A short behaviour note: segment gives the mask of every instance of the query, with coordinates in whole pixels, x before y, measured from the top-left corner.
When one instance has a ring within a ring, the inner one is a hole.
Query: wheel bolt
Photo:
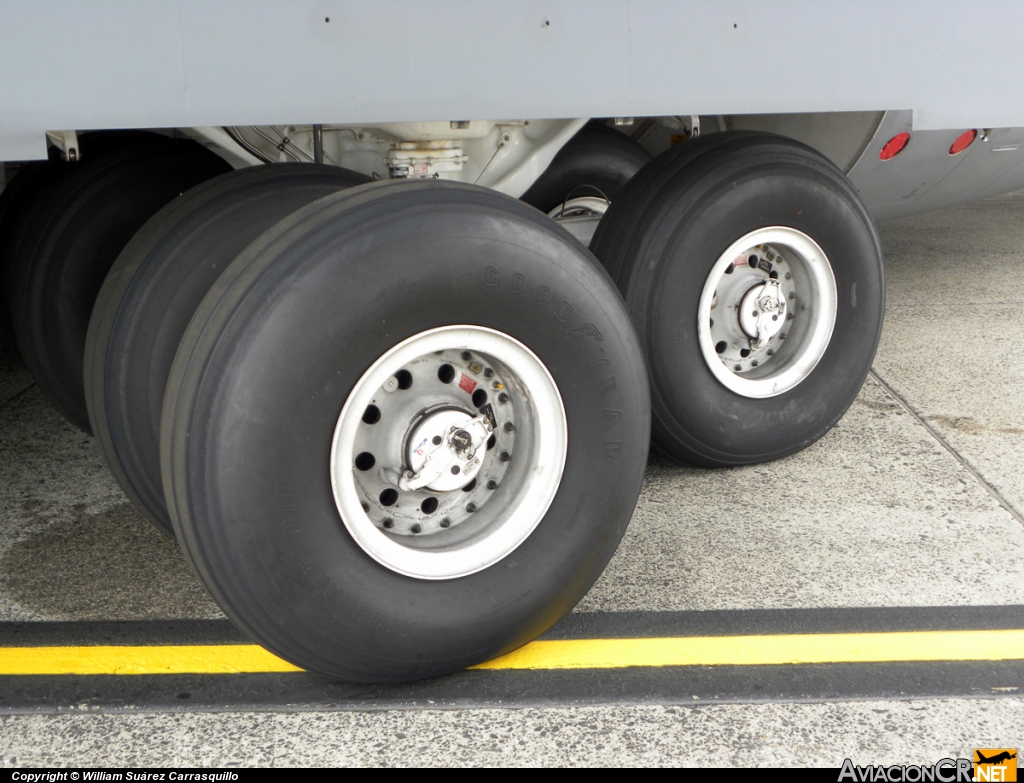
[[[790,272],[786,272],[785,275],[785,279],[789,280],[790,279],[792,278],[792,274]]]
[[[506,422],[504,425],[504,431],[506,432],[510,432],[514,431],[515,427],[514,426],[511,422]]]
[[[483,373],[485,378],[489,378],[493,377],[494,373],[493,369],[489,368],[485,368],[484,373]]]
[[[441,528],[446,528],[450,527],[452,521],[448,518],[443,518],[440,523]]]
[[[751,365],[753,367],[759,366],[758,365],[758,361],[756,360],[752,360]]]
[[[493,490],[497,488],[497,482],[493,480],[489,480],[486,485],[487,490]]]
[[[774,355],[774,351],[772,349],[768,349],[767,354],[768,356],[772,356]]]
[[[796,296],[795,292],[790,292],[788,296],[789,300],[790,298],[791,300],[796,298]]]
[[[466,508],[467,512],[474,513],[477,509],[477,508],[476,504],[471,502],[472,503],[467,504]]]
[[[365,502],[362,502],[361,505],[363,511],[365,512],[369,512],[369,504]]]
[[[463,351],[460,355],[461,359],[464,361],[469,361],[472,357],[470,353],[466,351]]]
[[[782,339],[786,339],[787,335],[785,332],[780,332],[779,336],[781,340]]]
[[[510,454],[506,451],[502,451],[499,458],[501,462],[507,462],[511,459]]]
[[[788,313],[787,316],[787,320],[793,320],[794,318],[794,314],[792,313]]]
[[[432,444],[436,446],[441,444],[442,440],[441,436],[434,436],[432,439]]]
[[[507,394],[503,392],[499,395],[498,399],[500,403],[505,403],[507,402],[509,398]]]
[[[417,523],[412,525],[410,529],[413,534],[417,534],[421,532],[421,526]]]
[[[392,528],[394,524],[393,520],[390,518],[388,518],[383,521],[383,526],[388,529]]]

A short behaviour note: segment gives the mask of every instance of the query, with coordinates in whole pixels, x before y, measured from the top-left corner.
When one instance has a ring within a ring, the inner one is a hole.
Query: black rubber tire
[[[400,681],[453,671],[520,647],[552,625],[584,595],[606,565],[626,528],[641,486],[648,448],[649,392],[639,347],[621,300],[606,274],[569,234],[531,207],[479,187],[434,181],[372,184],[322,199],[283,221],[251,245],[220,278],[193,318],[178,350],[166,393],[161,442],[164,485],[177,536],[203,583],[232,620],[277,655],[307,669],[352,681]],[[335,506],[328,464],[336,418],[356,380],[382,353],[414,333],[449,324],[474,324],[501,330],[525,344],[546,364],[563,396],[569,435],[567,463],[554,501],[536,529],[511,555],[483,570],[463,578],[423,581],[399,575],[368,557],[347,532]]]
[[[25,164],[6,185],[0,195],[0,349],[21,361],[14,332],[11,310],[14,265],[9,261],[14,248],[19,243],[21,219],[35,189],[33,182],[41,170],[46,166],[46,162],[38,161]]]
[[[560,150],[546,170],[520,199],[547,214],[564,202],[567,197],[603,195],[612,202],[624,186],[651,159],[651,155],[639,144],[624,134],[606,126],[586,125]]]
[[[591,247],[615,278],[643,342],[652,380],[652,439],[658,449],[686,463],[708,467],[753,464],[793,454],[818,440],[836,424],[857,396],[871,365],[880,335],[884,309],[884,269],[876,228],[861,200],[843,173],[817,152],[797,142],[770,134],[724,134],[710,137],[690,149],[673,149],[653,161],[626,189],[604,217]],[[777,225],[798,228],[821,245],[831,264],[838,290],[838,310],[833,334],[826,352],[810,375],[793,389],[774,397],[759,400],[738,395],[718,382],[704,361],[697,337],[697,309],[704,282],[713,264],[729,244],[753,229]]]
[[[49,198],[50,189],[63,177],[76,171],[80,163],[64,162],[56,148],[50,148],[49,160],[25,163],[0,194],[0,347],[20,360],[11,311],[14,295],[14,282],[17,277],[17,267],[13,260],[18,255],[17,249],[25,238],[24,231],[35,211],[44,208]],[[97,131],[81,134],[78,147],[86,159],[117,148],[171,140],[167,137],[143,131]]]
[[[163,139],[89,156],[45,190],[45,196],[25,226],[25,236],[13,260],[16,274],[13,320],[21,355],[42,391],[69,421],[88,433],[90,429],[84,394],[83,369],[85,339],[92,307],[107,271],[134,233],[161,207],[193,186],[231,169],[224,160],[192,141]]]
[[[232,171],[195,187],[154,215],[125,246],[107,275],[93,309],[85,349],[85,392],[91,425],[111,471],[134,504],[163,531],[173,536],[160,474],[159,429],[164,390],[177,347],[196,308],[222,272],[256,237],[292,212],[330,193],[371,181],[365,175],[337,167],[308,164],[275,164]]]

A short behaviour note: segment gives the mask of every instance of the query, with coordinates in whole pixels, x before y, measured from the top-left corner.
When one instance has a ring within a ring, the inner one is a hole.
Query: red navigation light
[[[909,132],[903,132],[894,136],[884,145],[879,154],[879,158],[884,161],[893,158],[905,148],[910,138]]]
[[[977,129],[972,129],[964,132],[955,140],[949,149],[949,155],[956,155],[968,148],[975,140],[977,136]]]

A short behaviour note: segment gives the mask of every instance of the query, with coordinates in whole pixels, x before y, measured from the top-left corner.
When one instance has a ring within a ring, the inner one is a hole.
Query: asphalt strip
[[[407,709],[623,704],[691,704],[705,702],[802,701],[1020,695],[1024,690],[1024,606],[973,606],[675,612],[577,613],[569,616],[535,642],[508,655],[457,674],[409,684],[383,686],[342,683],[302,671],[249,642],[228,621],[176,621],[0,623],[0,713],[32,712]]]

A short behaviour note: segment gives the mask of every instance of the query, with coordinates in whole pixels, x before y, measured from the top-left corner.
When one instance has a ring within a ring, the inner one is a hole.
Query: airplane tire
[[[610,209],[593,244],[594,253],[612,270],[644,345],[652,380],[652,437],[655,447],[682,461],[700,466],[726,466],[758,463],[792,454],[818,440],[835,425],[856,397],[869,370],[879,339],[884,309],[884,271],[879,243],[872,219],[849,181],[829,160],[802,144],[769,134],[743,134],[712,143],[690,159],[674,149],[652,162]]]
[[[12,260],[16,277],[12,307],[13,322],[21,355],[42,391],[70,422],[86,432],[90,431],[83,384],[84,343],[92,307],[106,273],[121,250],[143,223],[165,204],[198,183],[231,169],[225,161],[192,141],[161,138],[151,143],[136,144],[87,157],[44,189],[24,228],[24,235]]]
[[[619,131],[600,125],[587,125],[580,130],[558,153],[545,171],[520,199],[558,220],[581,215],[601,215],[626,184],[651,158],[650,154],[635,141]]]
[[[446,182],[418,181],[371,184],[319,200],[267,231],[234,261],[200,305],[178,349],[166,392],[161,440],[164,486],[176,534],[199,577],[230,618],[272,652],[303,668],[352,681],[398,681],[447,673],[513,650],[537,636],[572,608],[599,576],[626,529],[643,479],[649,435],[649,390],[639,347],[620,297],[588,252],[530,207],[482,188]]]
[[[79,163],[62,161],[56,148],[50,148],[50,160],[25,163],[0,193],[0,347],[17,359],[21,360],[13,325],[12,307],[17,269],[14,259],[18,256],[17,250],[25,236],[25,228],[31,221],[31,216],[35,210],[44,209],[49,197],[49,189],[64,176],[77,170]],[[82,134],[79,140],[80,152],[87,158],[121,147],[144,143],[157,143],[170,139],[153,133],[141,131],[96,131]]]
[[[231,171],[193,188],[155,214],[129,241],[106,277],[94,306],[87,336],[85,356],[85,392],[90,421],[111,471],[138,509],[166,533],[174,535],[164,499],[160,470],[159,433],[164,390],[177,347],[196,308],[227,265],[264,231],[299,208],[333,192],[371,181],[365,175],[332,166],[284,163]]]
[[[46,162],[33,162],[23,166],[18,172],[6,185],[0,195],[0,349],[21,360],[14,331],[10,304],[13,298],[11,290],[14,267],[10,260],[14,248],[18,242],[20,218],[30,198],[25,198],[38,186],[34,183],[42,169],[46,166]]]

